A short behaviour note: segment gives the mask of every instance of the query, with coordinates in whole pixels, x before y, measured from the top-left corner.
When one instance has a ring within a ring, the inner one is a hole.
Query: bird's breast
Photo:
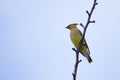
[[[82,39],[82,34],[81,36],[78,30],[71,30],[70,34],[71,40],[75,47],[77,48],[81,39]]]

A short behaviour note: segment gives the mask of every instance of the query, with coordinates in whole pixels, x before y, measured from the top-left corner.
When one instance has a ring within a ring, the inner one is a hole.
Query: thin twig
[[[83,60],[81,60],[79,59],[79,55],[80,49],[84,44],[83,43],[85,36],[87,28],[90,23],[95,23],[95,20],[93,20],[92,22],[91,17],[96,5],[98,4],[97,1],[98,0],[94,0],[94,2],[90,12],[87,10],[86,13],[88,14],[88,18],[85,26],[81,23],[80,22],[80,26],[84,28],[82,39],[81,39],[78,47],[77,50],[74,48],[72,48],[73,52],[74,50],[76,54],[76,59],[74,67],[74,72],[72,73],[73,77],[73,80],[76,80],[77,72],[79,63]]]

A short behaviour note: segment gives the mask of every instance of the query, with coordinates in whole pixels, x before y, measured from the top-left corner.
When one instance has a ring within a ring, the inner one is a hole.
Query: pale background
[[[75,55],[71,48],[74,47],[70,40],[69,35],[69,30],[64,28],[69,24],[76,22],[85,24],[87,17],[86,10],[91,8],[93,0],[0,0],[0,80],[72,80],[72,75],[75,59]],[[91,52],[91,56],[93,60],[93,64],[89,64],[85,58],[81,54],[80,57],[82,61],[79,65],[78,71],[77,80],[120,80],[120,35],[120,0],[98,0],[98,4],[99,4],[96,8],[92,17],[92,20],[96,20],[96,24],[90,24],[87,30],[86,39],[90,48]]]

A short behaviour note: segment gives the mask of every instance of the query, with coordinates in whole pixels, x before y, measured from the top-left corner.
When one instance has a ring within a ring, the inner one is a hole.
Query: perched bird
[[[72,42],[76,48],[77,49],[82,38],[82,34],[78,28],[77,27],[78,24],[77,23],[73,23],[73,24],[68,25],[66,28],[70,30],[70,37]],[[81,50],[79,50],[82,55],[87,58],[88,62],[91,63],[92,61],[91,57],[90,56],[90,52],[89,48],[85,39],[84,39],[82,44],[83,44],[80,49]]]

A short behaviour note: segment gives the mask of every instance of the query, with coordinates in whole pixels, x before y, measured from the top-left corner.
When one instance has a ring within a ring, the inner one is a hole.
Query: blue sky
[[[66,30],[65,27],[70,24],[76,22],[85,24],[87,17],[85,10],[90,9],[93,2],[92,0],[58,0],[60,1],[52,0],[42,0],[44,1],[38,0],[2,0],[0,3],[0,80],[57,80],[72,80],[72,75],[75,59],[75,55],[71,48],[74,47],[70,40],[69,35],[69,30]],[[91,56],[93,60],[93,64],[89,64],[85,58],[81,54],[80,57],[82,61],[79,65],[78,71],[77,80],[113,80],[119,80],[120,68],[120,57],[119,50],[120,40],[119,36],[120,32],[119,24],[120,12],[119,0],[98,0],[98,5],[95,10],[92,17],[93,20],[97,20],[95,24],[90,24],[87,30],[86,39],[91,51]]]

